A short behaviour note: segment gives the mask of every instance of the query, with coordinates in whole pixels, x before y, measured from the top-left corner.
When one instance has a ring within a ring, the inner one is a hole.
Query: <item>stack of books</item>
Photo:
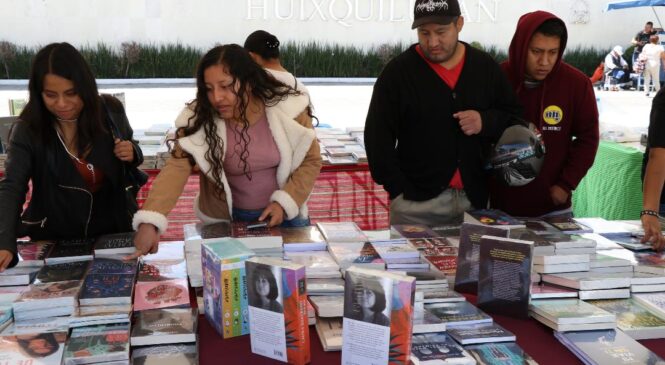
[[[168,309],[152,309],[134,313],[134,322],[131,332],[131,347],[173,344],[184,344],[196,346],[198,329],[198,313],[196,309],[190,308],[172,308]]]
[[[305,251],[303,252],[285,252],[285,259],[286,259],[305,266],[307,278],[308,280],[315,279],[341,278],[340,267],[330,254],[328,251]]]
[[[429,262],[421,258],[420,251],[413,246],[405,242],[392,242],[380,243],[372,242],[373,245],[386,264],[387,271],[427,271],[431,268]]]
[[[579,290],[578,297],[583,300],[594,299],[611,299],[626,298],[630,297],[631,276],[623,274],[608,274],[585,272],[575,272],[573,273],[549,274],[542,275],[542,280],[548,283],[569,288],[575,289]]]
[[[212,241],[219,238],[231,237],[231,227],[229,222],[222,222],[213,224],[205,225],[198,223],[192,223],[183,225],[185,251],[185,255],[190,286],[198,288],[203,286],[201,252],[203,243]]]
[[[327,318],[317,317],[315,327],[324,351],[341,351],[342,347],[343,332],[342,329],[342,318]]]
[[[70,316],[75,313],[78,305],[78,296],[81,286],[81,281],[78,280],[31,284],[29,290],[23,292],[13,304],[13,309],[14,317],[17,322],[35,319],[46,319],[50,317],[66,316]]]
[[[139,271],[135,287],[134,302],[134,311],[139,311],[151,309],[178,307],[190,307],[189,292],[187,281],[187,273],[184,255],[184,244],[180,242],[160,243],[158,253],[143,257],[139,267]]]
[[[129,255],[135,253],[136,250],[134,244],[135,232],[126,232],[122,233],[111,234],[99,236],[95,241],[94,246],[94,254],[96,258],[101,257],[125,255]]]
[[[280,229],[283,241],[284,251],[287,252],[316,251],[323,251],[327,250],[327,244],[320,231],[316,226],[307,226],[305,227],[281,228]]]
[[[56,241],[54,246],[50,251],[45,260],[45,264],[54,264],[79,261],[89,261],[93,259],[93,251],[94,239],[73,239],[71,240],[62,240]]]
[[[594,255],[590,255],[590,260],[589,264],[590,268],[589,271],[593,272],[602,273],[633,273],[633,266],[631,261],[606,255],[599,253]]]
[[[74,328],[66,345],[64,353],[63,365],[107,364],[128,363],[130,346],[129,341],[129,323],[119,324],[102,325]]]
[[[659,317],[659,313],[640,303],[632,298],[627,299],[601,300],[588,301],[588,303],[605,310],[615,315],[617,320],[617,327],[635,340],[650,339],[665,338],[665,319]]]
[[[532,301],[530,305],[530,315],[535,319],[549,327],[557,331],[579,331],[605,329],[612,329],[616,327],[616,316],[611,313],[578,299],[545,299]]]
[[[79,306],[77,314],[70,321],[70,327],[76,327],[100,324],[122,323],[129,324],[132,308],[132,298],[138,265],[137,260],[125,261],[120,258],[106,257],[95,259],[83,282],[83,286],[79,298]]]
[[[244,244],[249,249],[253,251],[257,255],[264,256],[283,257],[283,242],[280,230],[278,227],[269,227],[265,226],[249,228],[251,223],[235,221],[231,223],[231,236]]]
[[[190,365],[199,365],[198,350],[197,344],[193,344],[181,344],[159,345],[139,347],[132,350],[132,354],[131,356],[133,364],[147,364],[156,363]]]
[[[342,272],[353,266],[379,270],[385,270],[385,262],[379,255],[374,246],[369,242],[360,243],[356,242],[345,242],[339,243],[328,241],[328,248],[332,256],[339,266]]]

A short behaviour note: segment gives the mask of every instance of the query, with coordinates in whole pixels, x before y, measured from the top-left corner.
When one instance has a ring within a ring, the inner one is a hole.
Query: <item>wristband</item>
[[[642,210],[640,213],[640,217],[647,215],[652,216],[659,217],[659,213],[653,210]]]

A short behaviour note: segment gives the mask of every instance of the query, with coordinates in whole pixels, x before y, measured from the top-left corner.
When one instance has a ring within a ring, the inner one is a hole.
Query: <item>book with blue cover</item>
[[[97,274],[128,274],[135,275],[137,270],[138,264],[138,260],[123,260],[119,258],[106,257],[102,258],[95,258],[91,265],[90,272]]]
[[[586,364],[613,365],[626,364],[637,364],[654,365],[661,364],[665,362],[662,358],[620,330],[600,330],[596,331],[585,331],[555,332],[554,335],[562,344],[568,348],[579,358]]]
[[[80,305],[97,305],[120,304],[131,304],[135,276],[131,274],[90,274],[86,276],[79,298]]]

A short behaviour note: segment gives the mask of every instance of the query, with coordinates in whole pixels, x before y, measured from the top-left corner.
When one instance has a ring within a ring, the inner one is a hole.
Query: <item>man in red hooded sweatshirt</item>
[[[523,119],[536,125],[542,132],[546,149],[545,161],[539,175],[528,184],[518,187],[505,185],[493,179],[490,185],[490,201],[493,208],[500,209],[514,216],[527,217],[560,214],[572,215],[571,194],[593,163],[599,142],[598,114],[594,92],[588,77],[578,70],[561,60],[567,41],[567,32],[564,22],[553,14],[541,10],[521,16],[509,49],[509,59],[501,65],[524,108]]]

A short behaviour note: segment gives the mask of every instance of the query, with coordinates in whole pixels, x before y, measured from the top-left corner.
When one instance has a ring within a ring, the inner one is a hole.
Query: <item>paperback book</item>
[[[508,231],[500,228],[482,225],[467,223],[463,223],[460,230],[459,253],[457,260],[457,268],[455,276],[455,284],[454,288],[457,292],[476,294],[477,290],[479,269],[480,240],[483,235],[488,235],[500,237],[507,237]]]
[[[344,306],[342,364],[404,364],[408,363],[411,346],[412,324],[415,289],[415,279],[405,275],[362,268],[352,267],[345,272],[345,299]]]
[[[197,342],[197,336],[198,314],[197,309],[173,308],[171,309],[162,309],[148,310],[134,313],[135,318],[131,332],[131,346],[141,346]]]
[[[602,309],[578,299],[546,299],[542,300],[535,300],[531,302],[530,309],[533,312],[557,324],[577,324],[600,323],[616,322],[616,316]]]
[[[325,251],[327,248],[327,244],[318,228],[315,226],[307,226],[305,227],[280,228],[285,252],[314,251]]]
[[[516,336],[511,332],[496,323],[483,323],[479,324],[467,325],[449,328],[447,331],[456,341],[463,345],[467,345],[483,343],[504,342],[512,342],[516,341]]]
[[[91,261],[78,261],[74,262],[68,262],[56,264],[48,264],[42,267],[38,273],[35,282],[36,284],[47,283],[76,280],[78,281],[83,280],[90,267]]]
[[[181,344],[159,345],[136,348],[132,350],[132,365],[148,365],[152,364],[169,365],[199,365],[198,352],[199,352],[196,343],[190,343],[188,344]]]
[[[439,303],[426,305],[425,309],[429,311],[433,314],[442,319],[448,328],[455,326],[482,323],[489,323],[493,322],[491,317],[470,303],[463,301],[459,301],[457,302]]]
[[[304,266],[279,259],[264,257],[256,257],[248,259],[245,263],[246,270],[250,335],[251,348],[253,353],[291,364],[302,365],[310,362],[310,355],[309,331],[307,311],[307,296]]]
[[[232,236],[245,244],[250,249],[262,249],[281,248],[283,243],[281,233],[279,227],[271,227],[263,226],[265,227],[248,228],[249,222],[233,221],[231,224]]]
[[[315,327],[324,351],[342,351],[342,318],[323,318],[317,317]]]
[[[17,263],[16,267],[40,267],[44,265],[44,261],[53,246],[53,242],[40,241],[36,242],[22,241],[17,241],[17,250],[19,262]]]
[[[354,222],[318,222],[317,225],[323,236],[328,243],[360,243],[367,242],[368,238]]]
[[[60,240],[55,242],[53,249],[51,249],[45,260],[45,264],[52,264],[79,261],[87,261],[93,259],[93,249],[94,239],[75,239],[73,240]]]
[[[72,365],[129,360],[129,324],[114,324],[112,325],[104,325],[74,328],[65,349],[64,360],[64,365]]]
[[[133,291],[135,275],[131,274],[88,274],[85,279],[83,285],[79,298],[79,302],[81,306],[90,305],[127,304],[131,304]]]
[[[510,342],[508,343],[491,343],[466,346],[466,349],[479,364],[514,364],[537,365],[537,362],[514,342]]]
[[[39,267],[14,267],[0,272],[0,287],[6,287],[22,285],[24,286],[33,283],[36,276],[40,269]]]
[[[468,211],[464,213],[464,222],[500,227],[505,229],[520,228],[525,228],[525,223],[522,221],[514,218],[502,211],[495,209],[477,209],[479,210]]]
[[[135,287],[134,310],[139,311],[150,309],[177,307],[189,307],[190,303],[189,292],[186,279],[169,280],[150,282],[137,282]]]
[[[368,242],[362,243],[343,243],[329,242],[329,251],[335,260],[343,271],[353,266],[382,270],[385,269],[385,263],[372,244]]]
[[[0,363],[12,365],[17,364],[46,365],[61,365],[67,337],[67,331],[62,332],[49,332],[43,333],[35,332],[22,335],[21,341],[14,335],[0,334]],[[50,351],[45,356],[35,355],[30,355],[26,352],[26,348],[39,346],[44,343],[49,344]]]
[[[94,251],[95,257],[114,255],[133,254],[136,250],[134,244],[134,240],[135,232],[122,232],[124,233],[119,233],[103,235],[96,239],[94,245]]]
[[[529,294],[531,283],[531,271],[533,242],[499,237],[481,236],[479,263],[478,297],[477,302],[478,307],[488,312],[524,318],[528,318]]]
[[[663,363],[665,360],[636,341],[620,330],[599,330],[592,331],[555,332],[554,336],[586,364],[601,365],[628,364],[656,364]]]
[[[471,365],[476,364],[475,360],[445,332],[436,332],[438,333],[414,334],[411,349],[411,360],[414,365],[441,364],[467,364]]]
[[[614,314],[617,319],[617,327],[635,340],[665,338],[665,320],[658,316],[649,309],[632,298],[627,299],[603,300],[598,300],[590,301],[589,303]]]
[[[437,234],[426,225],[416,224],[398,224],[390,226],[395,230],[403,237],[409,239],[425,238],[429,238],[438,237],[439,235]]]

